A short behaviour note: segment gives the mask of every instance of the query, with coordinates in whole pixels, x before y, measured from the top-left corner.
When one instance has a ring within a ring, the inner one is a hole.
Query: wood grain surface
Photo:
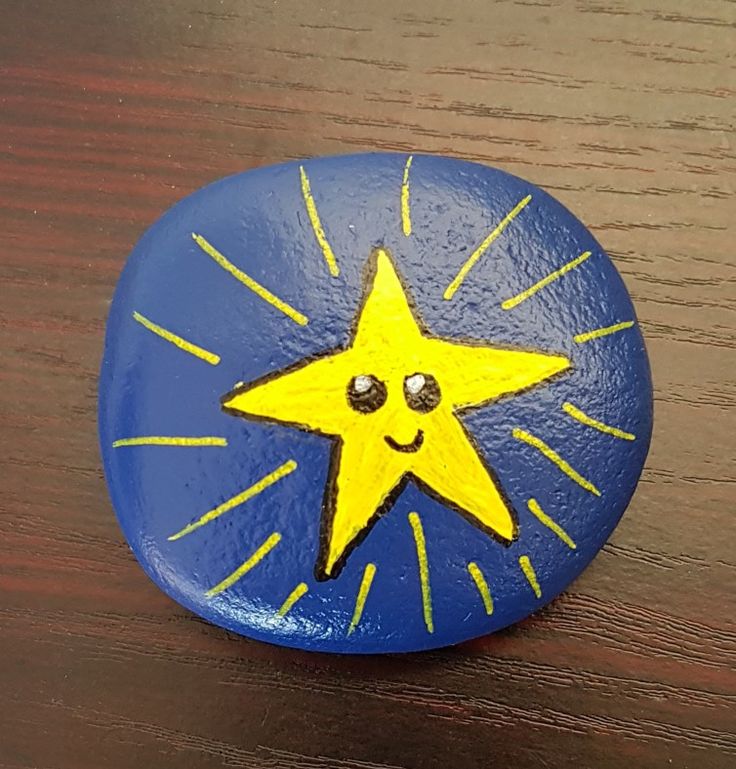
[[[0,765],[6,769],[165,769],[233,767],[260,769],[464,769],[468,767],[736,767],[736,416],[736,271],[733,234],[735,4],[726,0],[535,0],[458,2],[174,0],[2,0],[0,31],[0,474]],[[171,602],[148,581],[123,542],[106,493],[96,439],[96,386],[106,312],[124,259],[147,226],[180,197],[225,174],[291,158],[370,149],[444,153],[499,166],[549,190],[586,222],[614,259],[634,297],[653,365],[656,403],[654,444],[637,495],[609,545],[563,597],[514,629],[458,648],[420,655],[356,659],[293,652],[245,640],[206,624]]]

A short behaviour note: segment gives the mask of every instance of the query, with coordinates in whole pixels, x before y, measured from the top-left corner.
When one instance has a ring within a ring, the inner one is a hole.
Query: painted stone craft
[[[99,424],[105,472],[122,531],[145,571],[171,598],[214,623],[256,639],[307,649],[353,653],[399,652],[439,647],[483,635],[522,619],[554,598],[584,569],[608,538],[630,500],[646,457],[652,424],[652,391],[647,357],[630,299],[615,268],[587,229],[548,194],[521,179],[488,167],[440,157],[370,154],[317,159],[254,170],[216,182],[180,202],[146,232],[127,262],[110,311],[100,383]]]

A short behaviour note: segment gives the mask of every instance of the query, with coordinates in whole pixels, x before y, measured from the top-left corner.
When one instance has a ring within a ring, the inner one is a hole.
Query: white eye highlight
[[[356,393],[365,393],[370,390],[373,385],[373,380],[370,376],[364,375],[360,375],[354,378],[353,387]]]
[[[405,381],[405,386],[408,393],[415,395],[419,393],[424,387],[426,383],[426,379],[424,375],[420,373],[408,377]]]

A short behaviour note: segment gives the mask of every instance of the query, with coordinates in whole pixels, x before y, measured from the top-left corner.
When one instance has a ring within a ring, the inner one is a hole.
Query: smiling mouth
[[[384,439],[389,446],[396,451],[404,453],[413,453],[419,450],[423,443],[424,439],[424,433],[420,428],[411,442],[406,444],[397,442],[395,439],[390,436],[384,436]]]

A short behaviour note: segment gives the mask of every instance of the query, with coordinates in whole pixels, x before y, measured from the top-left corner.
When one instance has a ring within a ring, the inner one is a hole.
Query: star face
[[[570,368],[570,360],[563,355],[496,348],[485,344],[431,336],[416,315],[387,250],[378,247],[371,256],[366,274],[364,299],[356,315],[352,340],[345,349],[328,351],[231,391],[221,399],[224,410],[239,417],[279,422],[327,436],[334,442],[322,513],[320,553],[315,576],[322,580],[337,577],[350,551],[362,541],[378,518],[389,509],[410,479],[425,492],[460,513],[474,525],[507,545],[517,537],[516,517],[499,484],[458,416],[461,411],[528,389]]]

